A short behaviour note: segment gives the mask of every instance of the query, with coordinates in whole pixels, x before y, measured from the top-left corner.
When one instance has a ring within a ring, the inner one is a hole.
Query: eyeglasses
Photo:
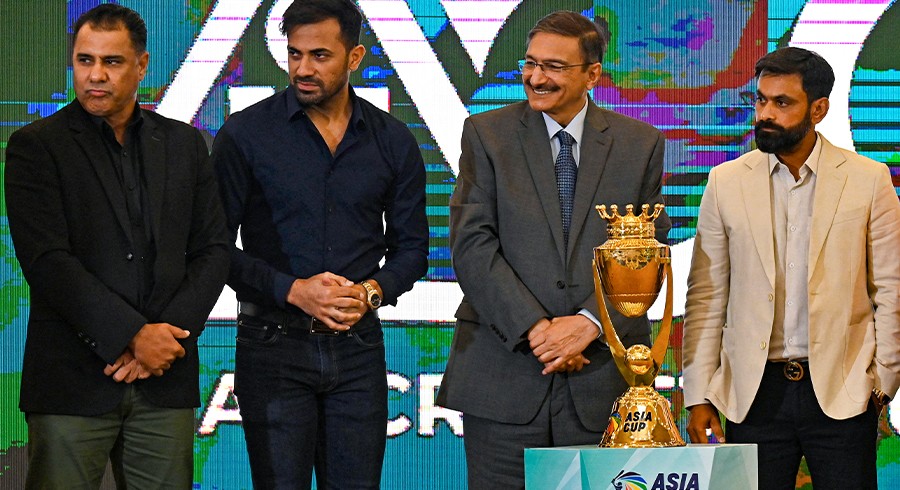
[[[565,65],[556,62],[540,63],[529,60],[519,60],[518,63],[519,70],[523,73],[531,73],[538,67],[540,67],[544,73],[560,73],[574,67],[579,67],[592,65],[594,63],[588,63]]]

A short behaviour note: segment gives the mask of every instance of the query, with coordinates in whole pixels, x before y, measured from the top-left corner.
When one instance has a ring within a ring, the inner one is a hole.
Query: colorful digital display
[[[654,124],[667,136],[664,192],[673,225],[669,238],[673,247],[676,315],[683,314],[687,275],[699,203],[710,168],[751,149],[753,108],[742,102],[741,93],[754,91],[753,64],[769,50],[789,44],[816,50],[832,63],[837,76],[829,117],[818,127],[831,141],[890,165],[895,185],[900,185],[900,57],[896,56],[896,36],[900,29],[900,7],[891,0],[839,1],[815,0],[753,1],[553,0],[356,0],[366,19],[362,34],[367,56],[350,80],[360,94],[406,123],[419,141],[427,171],[428,215],[431,239],[428,275],[394,307],[384,308],[390,397],[387,450],[382,487],[392,489],[465,489],[462,414],[434,405],[453,331],[453,314],[462,296],[453,274],[448,245],[448,199],[454,188],[463,119],[525,98],[516,62],[523,57],[526,34],[538,19],[555,9],[567,9],[606,19],[612,35],[601,85],[591,93],[598,105]],[[122,0],[122,4],[139,11],[148,23],[150,67],[139,93],[142,106],[197,126],[212,140],[227,116],[286,86],[286,41],[277,26],[290,0]],[[71,101],[71,24],[98,1],[36,2],[29,0],[4,0],[0,5],[0,155],[12,131],[52,113]],[[195,447],[195,490],[252,488],[237,402],[232,393],[236,300],[226,287],[200,340],[202,405],[197,412]],[[28,303],[27,288],[16,261],[6,219],[5,203],[0,203],[0,464],[0,488],[21,488],[25,477],[27,428],[17,403]],[[881,418],[879,441],[879,487],[900,487],[900,408]],[[670,351],[656,388],[671,399],[680,427],[686,422],[680,390],[681,322],[676,320]],[[809,478],[801,472],[797,488],[809,488]],[[663,308],[657,303],[650,316],[659,319]]]

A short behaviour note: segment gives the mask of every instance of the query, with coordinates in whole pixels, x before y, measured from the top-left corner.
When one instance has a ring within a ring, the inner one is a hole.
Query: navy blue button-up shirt
[[[287,295],[294,280],[329,271],[357,282],[373,277],[382,287],[385,304],[396,304],[398,296],[409,289],[427,272],[428,228],[425,207],[425,168],[416,140],[405,125],[351,92],[352,118],[334,156],[297,100],[291,87],[229,117],[215,138],[212,153],[232,241],[240,228],[242,249],[233,248],[229,284],[236,292],[238,300],[285,308]],[[386,257],[383,267],[378,262]]]

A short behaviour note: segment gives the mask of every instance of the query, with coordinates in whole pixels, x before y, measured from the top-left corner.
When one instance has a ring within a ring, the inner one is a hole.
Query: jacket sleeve
[[[191,157],[197,166],[190,217],[190,230],[185,251],[186,271],[180,285],[161,313],[160,320],[189,330],[195,340],[204,327],[208,316],[223,289],[229,268],[229,251],[224,216],[213,171],[209,161],[207,147],[198,130],[192,130],[194,134],[194,153]]]
[[[469,119],[464,123],[459,173],[455,191],[450,200],[450,243],[453,265],[460,285],[465,295],[465,301],[471,304],[479,316],[479,320],[503,332],[501,339],[507,349],[513,351],[524,338],[529,328],[540,319],[550,315],[519,277],[504,257],[500,242],[497,209],[496,181],[492,162],[486,152],[475,125]]]
[[[705,394],[714,374],[719,367],[722,342],[722,331],[725,326],[728,301],[730,290],[730,263],[728,238],[718,207],[715,169],[712,169],[703,195],[700,208],[692,260],[689,274],[683,335],[684,392],[685,406],[690,406],[707,403]]]
[[[876,345],[874,362],[875,386],[894,399],[900,385],[900,205],[886,165],[875,182],[871,214],[867,235],[867,252],[868,286],[870,297],[875,309],[875,335]]]

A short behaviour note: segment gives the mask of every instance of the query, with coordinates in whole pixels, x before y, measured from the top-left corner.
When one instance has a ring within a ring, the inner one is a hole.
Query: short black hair
[[[527,35],[526,47],[537,33],[546,33],[578,38],[581,52],[585,63],[602,63],[609,38],[606,19],[599,19],[599,21],[592,21],[583,15],[572,11],[560,10],[551,13],[540,19]]]
[[[823,57],[812,51],[796,47],[784,47],[769,53],[758,60],[755,66],[755,75],[757,79],[761,76],[770,75],[787,75],[796,74],[801,77],[803,89],[806,93],[809,102],[822,98],[828,98],[834,85],[835,77],[833,69]]]
[[[286,36],[297,26],[319,23],[328,19],[336,19],[340,26],[342,40],[348,51],[359,44],[361,26],[363,17],[357,6],[350,0],[295,0],[284,12],[280,28],[282,33]]]
[[[136,11],[120,5],[107,3],[99,5],[82,14],[73,26],[73,43],[77,39],[78,33],[84,25],[90,25],[93,29],[101,31],[111,31],[118,30],[124,27],[128,32],[134,49],[139,54],[146,51],[147,37],[147,30],[145,22]]]

